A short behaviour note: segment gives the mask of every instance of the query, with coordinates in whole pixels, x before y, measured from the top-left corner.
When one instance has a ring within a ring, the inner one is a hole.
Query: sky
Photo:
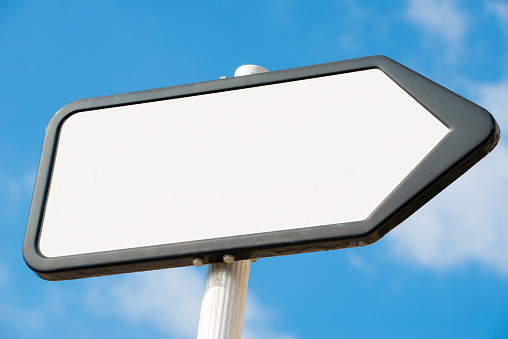
[[[195,338],[204,283],[205,268],[191,267],[51,283],[38,278],[24,263],[21,249],[45,128],[55,112],[68,103],[78,99],[199,82],[233,76],[235,69],[244,64],[258,64],[272,71],[373,55],[385,55],[489,110],[501,126],[501,140],[492,153],[382,239],[367,247],[261,259],[251,265],[243,338],[289,339],[304,338],[429,338],[508,338],[508,141],[503,132],[508,123],[508,1],[408,0],[380,1],[353,0],[317,1],[264,0],[235,2],[217,1],[0,1],[0,338]]]

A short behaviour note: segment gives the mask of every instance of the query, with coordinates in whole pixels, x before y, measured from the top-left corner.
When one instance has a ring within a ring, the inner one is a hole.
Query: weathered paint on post
[[[241,338],[250,265],[250,260],[243,260],[241,261],[236,261],[230,264],[224,263],[215,263],[207,266],[204,297],[202,303],[197,339],[239,339]]]

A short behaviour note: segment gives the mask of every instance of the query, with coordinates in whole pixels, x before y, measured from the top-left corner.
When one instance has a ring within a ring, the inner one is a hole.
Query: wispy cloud
[[[280,332],[275,329],[275,322],[280,315],[277,311],[268,309],[262,306],[257,298],[250,292],[247,297],[245,315],[244,326],[242,334],[242,339],[292,339],[296,338],[293,334]]]
[[[508,77],[496,83],[474,84],[471,87],[470,91],[476,95],[481,106],[484,107],[492,113],[502,128],[508,126]]]
[[[416,25],[423,29],[425,38],[424,42],[430,46],[445,51],[444,56],[450,61],[454,61],[458,53],[462,50],[468,27],[468,18],[464,11],[460,10],[457,4],[454,0],[409,0],[407,10],[407,18]]]
[[[503,138],[494,151],[404,223],[392,232],[389,237],[394,244],[395,253],[404,260],[410,260],[421,265],[437,269],[447,269],[469,263],[474,262],[495,270],[504,275],[508,275],[508,224],[508,189],[508,142]],[[508,79],[495,84],[477,84],[470,89],[472,93],[476,93],[478,103],[490,111],[499,122],[501,129],[508,124]]]
[[[60,320],[72,307],[73,296],[57,288],[51,288],[47,289],[36,297],[25,301],[22,296],[27,292],[19,287],[19,281],[14,280],[15,272],[11,272],[5,264],[0,263],[0,337],[32,338],[39,337],[48,337],[56,332],[52,325],[55,319]],[[71,319],[67,318],[66,323],[71,325],[75,322]]]
[[[31,171],[20,174],[22,175],[13,174],[9,171],[5,170],[0,167],[0,212],[4,217],[13,213],[13,211],[19,208],[20,204],[23,200],[31,195],[35,179],[35,172]]]
[[[174,269],[137,273],[106,280],[100,279],[93,281],[92,287],[88,296],[88,304],[106,314],[115,315],[134,325],[141,324],[155,326],[160,331],[174,336],[178,338],[192,338],[196,336],[198,326],[200,306],[204,284],[204,278],[192,268]]]
[[[144,272],[117,277],[108,281],[100,280],[95,280],[87,297],[87,302],[91,309],[100,310],[106,314],[117,316],[134,325],[149,325],[157,327],[160,332],[179,338],[195,338],[197,333],[201,303],[204,286],[204,275],[194,268],[180,268],[148,272]],[[250,294],[247,301],[244,325],[243,338],[286,339],[293,339],[293,336],[276,331],[273,322],[273,312],[262,307],[258,300]]]
[[[44,329],[44,312],[40,309],[24,308],[12,303],[0,302],[0,325],[4,330],[9,328],[16,333],[18,337],[27,338],[34,337]]]
[[[503,274],[508,274],[508,227],[506,227],[508,198],[506,190],[508,186],[508,174],[505,169],[508,168],[508,148],[500,145],[490,159],[486,159],[484,164],[480,164],[442,193],[413,217],[394,231],[390,238],[394,243],[395,253],[404,260],[409,259],[421,265],[441,270],[448,269],[473,262],[492,268]]]
[[[508,2],[500,1],[488,1],[485,6],[488,12],[494,13],[508,35]]]

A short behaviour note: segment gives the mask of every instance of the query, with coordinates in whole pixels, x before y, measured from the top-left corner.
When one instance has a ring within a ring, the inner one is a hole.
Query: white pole
[[[240,339],[242,331],[249,272],[250,268],[250,260],[235,261],[234,255],[227,254],[223,256],[224,263],[216,263],[208,265],[205,280],[205,289],[201,309],[197,338],[200,339]],[[268,72],[265,68],[255,65],[245,65],[238,68],[235,72],[235,77],[259,73]],[[196,266],[201,266],[202,262],[199,257],[194,260]]]
[[[240,339],[242,331],[243,322],[250,264],[250,260],[242,260],[230,264],[226,263],[216,263],[208,265],[205,280],[205,290],[202,304],[197,339]]]

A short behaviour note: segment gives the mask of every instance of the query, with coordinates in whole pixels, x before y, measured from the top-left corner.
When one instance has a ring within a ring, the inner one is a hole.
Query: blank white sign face
[[[39,242],[40,251],[46,258],[185,242],[365,220],[450,131],[379,69],[363,71],[177,99],[82,112],[70,116],[61,128],[53,174]]]

